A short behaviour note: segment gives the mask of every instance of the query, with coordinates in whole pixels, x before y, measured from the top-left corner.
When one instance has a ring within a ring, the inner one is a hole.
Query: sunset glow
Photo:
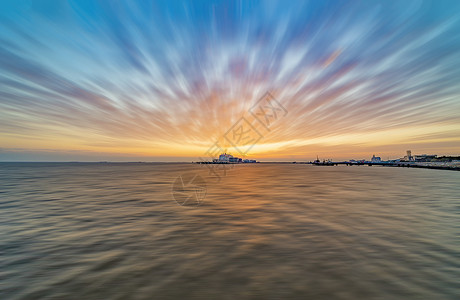
[[[408,148],[417,153],[459,155],[460,144],[460,1],[364,1],[360,2],[328,1],[234,1],[164,1],[149,5],[106,1],[4,1],[0,5],[0,160],[79,160],[88,161],[109,160],[192,161],[202,156],[218,140],[227,151],[238,155],[238,151],[222,136],[242,117],[251,120],[250,109],[268,90],[287,112],[268,130],[258,129],[263,137],[251,149],[247,156],[268,160],[312,160],[318,155],[329,158],[370,158],[374,153],[386,158],[402,156]]]

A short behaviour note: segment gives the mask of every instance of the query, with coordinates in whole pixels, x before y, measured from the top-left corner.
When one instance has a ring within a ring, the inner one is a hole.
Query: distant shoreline
[[[270,164],[297,164],[317,166],[329,166],[329,167],[342,165],[343,166],[377,166],[390,167],[413,168],[435,169],[440,170],[460,171],[460,162],[384,162],[348,162],[344,161],[336,162],[327,161],[321,162],[276,162],[266,161],[268,162],[246,163],[232,163],[232,165],[247,165]],[[71,161],[66,162],[36,161],[1,161],[0,164],[70,164],[74,165],[93,164],[106,165],[139,164],[137,165],[146,164],[201,164],[198,162],[123,162],[103,161],[99,162]]]
[[[335,166],[339,165],[354,166],[361,166],[365,165],[370,166],[399,167],[408,168],[421,168],[432,169],[447,170],[460,171],[460,162],[367,162],[337,162],[325,161],[323,162],[313,162],[308,164],[319,166]]]

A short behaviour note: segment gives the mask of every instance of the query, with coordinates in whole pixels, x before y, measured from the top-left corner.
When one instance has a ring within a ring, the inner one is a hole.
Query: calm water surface
[[[210,175],[206,166],[187,164],[132,164],[0,163],[0,299],[388,299],[460,299],[460,172],[435,170],[376,167],[321,167],[293,164],[267,164],[239,165],[225,172],[219,170],[220,181]],[[200,207],[178,206],[172,195],[172,183],[180,174],[198,174],[206,181],[206,196]]]

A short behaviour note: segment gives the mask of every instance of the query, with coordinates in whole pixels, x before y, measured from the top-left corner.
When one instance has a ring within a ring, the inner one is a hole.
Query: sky
[[[262,160],[313,160],[317,157],[336,159],[368,159],[374,154],[384,159],[402,157],[409,148],[415,154],[460,155],[460,1],[108,1],[32,1],[6,0],[0,2],[0,161],[198,161],[224,150],[236,156]]]

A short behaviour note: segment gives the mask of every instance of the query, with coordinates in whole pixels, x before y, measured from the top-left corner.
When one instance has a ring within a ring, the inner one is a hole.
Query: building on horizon
[[[218,159],[213,159],[213,162],[216,163],[255,163],[258,161],[254,160],[246,159],[243,160],[242,158],[234,157],[233,155],[225,153],[221,154],[220,154]]]
[[[375,153],[371,159],[371,162],[381,162],[381,157],[377,157],[376,158]]]
[[[229,154],[225,153],[222,154],[221,153],[218,159],[219,162],[230,162],[230,159],[233,159],[233,156]]]
[[[401,161],[414,161],[414,159],[412,155],[411,150],[407,150],[406,155],[405,157],[404,155],[404,157],[399,160]]]
[[[407,155],[400,159],[400,161],[407,162],[413,161],[414,162],[430,162],[437,159],[437,155],[430,155],[426,154],[416,155],[412,155],[412,154],[411,150],[407,150]]]
[[[416,155],[414,156],[414,160],[418,162],[430,162],[438,157],[436,156],[438,155],[431,155],[424,154],[420,155]]]

